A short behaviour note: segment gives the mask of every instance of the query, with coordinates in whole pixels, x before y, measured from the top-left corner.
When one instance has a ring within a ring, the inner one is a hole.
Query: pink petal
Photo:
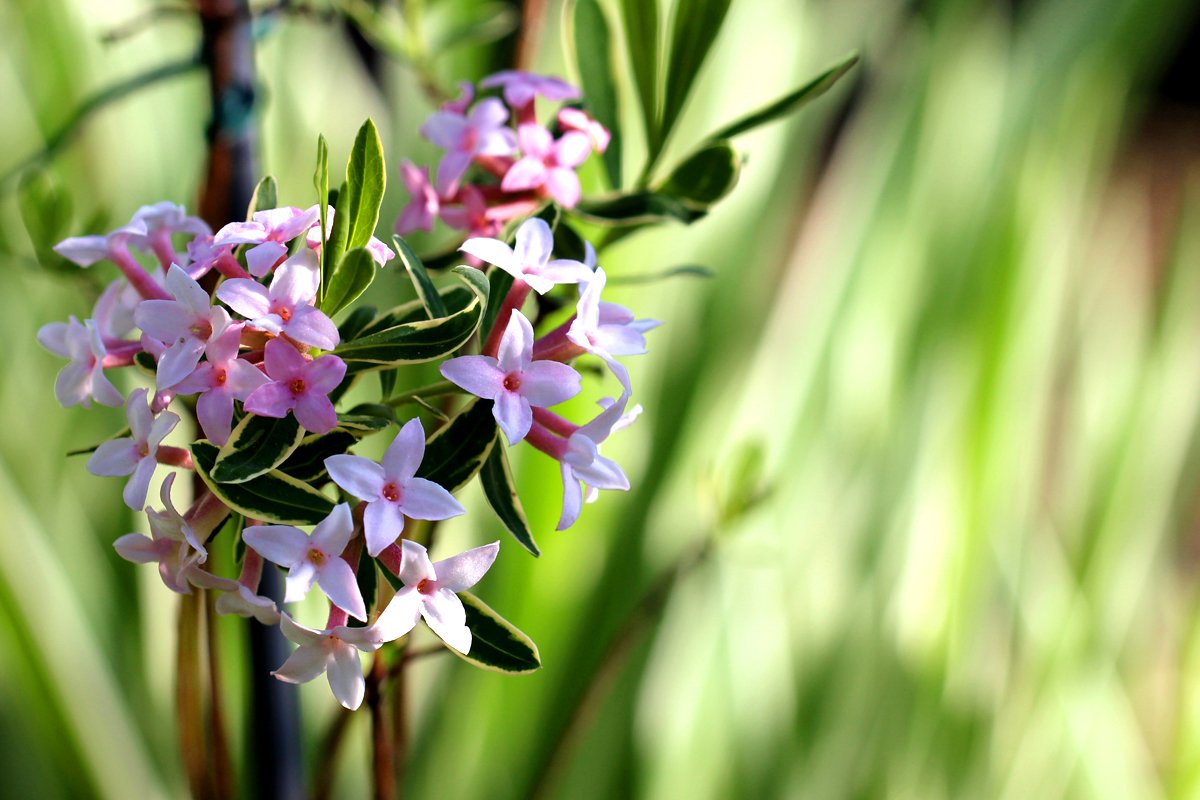
[[[578,394],[581,389],[581,378],[573,368],[565,364],[553,361],[544,360],[532,362],[521,374],[520,392],[532,406],[547,407],[564,401]]]
[[[548,224],[542,219],[535,217],[528,220],[519,227],[516,234],[515,258],[521,266],[523,271],[530,272],[535,271],[540,272],[540,268],[544,266],[550,258],[554,245],[553,234]]]
[[[195,314],[206,314],[211,304],[211,299],[208,293],[180,267],[176,264],[171,264],[165,279],[165,286],[177,300],[181,307]]]
[[[361,704],[365,695],[365,683],[358,651],[346,644],[334,646],[327,670],[327,679],[334,695],[342,706],[350,710],[356,710]]]
[[[226,387],[230,390],[235,398],[244,400],[250,393],[269,382],[269,378],[260,370],[252,364],[239,358],[228,362],[227,369]]]
[[[534,337],[531,322],[518,310],[513,309],[498,347],[497,360],[499,371],[505,375],[522,370],[530,364]]]
[[[213,243],[217,245],[236,244],[257,244],[267,240],[267,232],[261,222],[235,222],[225,225],[213,236]]]
[[[579,481],[575,478],[570,466],[563,462],[561,469],[564,488],[562,513],[556,529],[560,531],[569,528],[577,521],[582,505],[582,487]]]
[[[55,245],[52,249],[58,254],[82,267],[87,267],[102,259],[108,258],[109,246],[107,237],[101,236],[85,236],[81,237],[71,237]]]
[[[213,390],[201,394],[196,403],[197,418],[207,439],[214,444],[221,446],[227,442],[231,431],[234,408],[233,398],[228,391]]]
[[[102,442],[89,458],[86,467],[91,474],[99,476],[124,476],[133,473],[141,459],[133,440],[128,437]]]
[[[517,149],[517,137],[511,129],[504,127],[480,133],[480,137],[475,149],[477,154],[482,155],[505,157],[513,155]]]
[[[431,629],[449,646],[465,654],[469,652],[472,636],[465,623],[466,617],[462,603],[455,593],[445,588],[438,588],[433,594],[425,597],[421,610],[422,616]]]
[[[140,511],[144,508],[151,479],[157,465],[153,458],[143,458],[138,463],[132,475],[127,482],[123,491],[123,499],[129,508]]]
[[[354,618],[366,621],[366,608],[353,571],[347,562],[341,558],[332,558],[316,569],[317,581],[320,588],[333,603]]]
[[[464,116],[450,112],[438,111],[430,115],[420,129],[422,135],[437,146],[445,150],[455,150],[469,124]]]
[[[251,392],[244,402],[244,408],[247,412],[262,416],[277,418],[284,418],[295,404],[296,399],[288,387],[281,383],[268,383]]]
[[[294,378],[303,377],[307,380],[306,370],[310,362],[293,346],[286,342],[275,338],[266,344],[264,361],[267,373],[273,380],[289,382]]]
[[[283,330],[290,337],[304,344],[326,350],[332,350],[338,346],[340,339],[336,325],[322,312],[310,305],[301,305],[294,310],[292,318],[284,325]]]
[[[378,498],[384,484],[384,469],[378,464],[365,457],[345,454],[331,456],[325,459],[324,464],[332,480],[345,491],[358,498],[371,501]]]
[[[546,191],[561,205],[565,208],[574,208],[581,196],[581,188],[579,178],[573,170],[563,167],[556,167],[548,170],[548,174],[544,183]]]
[[[179,416],[169,411],[164,411],[153,420],[147,435],[146,442],[151,452],[155,450],[168,433],[177,425],[180,420]]]
[[[245,326],[241,323],[228,325],[221,333],[210,338],[206,347],[206,354],[209,362],[225,363],[234,360],[237,356],[239,351],[241,334]]]
[[[420,478],[411,478],[405,483],[399,506],[404,515],[415,519],[430,520],[446,519],[466,513],[464,507],[443,487],[435,482]]]
[[[573,168],[584,162],[591,153],[591,142],[586,134],[578,131],[572,131],[563,135],[554,145],[554,157],[560,167]]]
[[[92,393],[96,400],[106,406],[116,407],[122,404],[123,398],[97,363],[91,374],[92,384]]]
[[[472,154],[468,152],[453,150],[444,155],[437,168],[437,188],[439,195],[448,196],[453,194],[459,182],[471,164]]]
[[[468,121],[471,126],[477,129],[492,129],[500,127],[508,120],[509,112],[503,103],[497,98],[485,98],[475,105],[468,115]]]
[[[217,297],[240,315],[248,319],[254,319],[264,316],[269,313],[270,302],[267,289],[255,281],[242,278],[225,280],[217,289]]]
[[[250,273],[257,278],[261,278],[268,274],[281,258],[285,257],[288,252],[287,247],[277,242],[269,242],[262,243],[247,251],[245,255],[248,268]]]
[[[113,544],[114,548],[121,557],[130,562],[141,564],[156,562],[162,558],[161,547],[155,542],[143,535],[131,533],[120,537]]]
[[[243,530],[243,538],[245,543],[269,561],[289,568],[303,561],[309,546],[309,538],[296,527],[282,525],[250,525]]]
[[[533,156],[526,156],[515,162],[506,172],[501,183],[502,190],[508,192],[514,192],[534,189],[544,184],[547,177],[547,168],[541,159]]]
[[[325,396],[320,396],[306,393],[297,400],[293,410],[296,419],[304,429],[317,434],[327,433],[337,426],[336,412],[331,401]]]
[[[427,550],[421,545],[406,539],[401,542],[403,556],[399,576],[405,586],[415,586],[423,580],[437,581],[437,576],[431,561],[429,560]]]
[[[381,460],[382,469],[389,480],[403,482],[415,475],[423,457],[425,449],[425,436],[422,424],[419,418],[413,418],[402,427],[388,448]]]
[[[337,504],[330,514],[315,527],[309,540],[309,545],[335,556],[343,551],[352,537],[354,527],[349,505],[345,503]]]
[[[493,398],[503,390],[504,373],[500,371],[496,358],[487,356],[470,355],[450,359],[440,365],[439,370],[443,377],[474,395],[488,399]]]
[[[302,646],[317,646],[323,650],[327,639],[326,632],[299,624],[290,616],[284,612],[281,616],[280,625],[281,631],[287,640]]]
[[[527,156],[534,157],[540,161],[551,155],[553,150],[553,135],[544,127],[535,123],[528,123],[518,126],[517,134],[520,150]]]
[[[306,560],[296,564],[290,569],[285,582],[285,602],[297,602],[303,600],[310,590],[317,577],[316,567],[310,562]]]
[[[68,331],[69,327],[67,323],[56,322],[43,325],[38,331],[36,337],[38,342],[49,351],[61,357],[70,357],[71,353],[67,345]]]
[[[475,548],[447,559],[435,563],[434,567],[438,576],[438,584],[454,592],[464,591],[475,585],[494,563],[499,551],[499,541]]]
[[[524,439],[532,424],[532,412],[529,402],[517,392],[503,391],[496,397],[493,413],[496,420],[511,446]]]
[[[204,349],[205,342],[190,336],[172,344],[163,354],[159,360],[157,367],[155,383],[159,390],[171,388],[190,375],[196,368]]]
[[[638,355],[646,353],[646,341],[642,333],[634,328],[621,325],[605,325],[600,327],[595,335],[596,343],[611,356],[623,356]]]
[[[298,306],[312,303],[316,297],[319,281],[319,269],[317,257],[312,251],[302,250],[278,268],[275,273],[269,291],[269,295],[272,305],[281,304],[293,310]]]
[[[516,277],[520,277],[520,267],[516,262],[513,250],[506,244],[496,239],[479,237],[467,239],[458,249],[485,262],[498,266]]]
[[[347,368],[346,364],[340,357],[333,355],[323,355],[311,362],[304,373],[304,377],[308,392],[317,394],[326,395],[338,386],[344,378]]]
[[[56,377],[55,386],[55,396],[60,405],[67,407],[83,403],[87,405],[91,388],[92,370],[82,363],[70,363],[61,369]]]
[[[183,335],[187,335],[190,319],[182,310],[179,302],[167,300],[143,300],[137,307],[134,313],[135,324],[145,333],[164,342],[171,342]]]
[[[400,507],[397,503],[383,499],[379,499],[369,503],[364,512],[364,524],[367,553],[376,558],[383,550],[396,541],[404,530],[404,516]]]

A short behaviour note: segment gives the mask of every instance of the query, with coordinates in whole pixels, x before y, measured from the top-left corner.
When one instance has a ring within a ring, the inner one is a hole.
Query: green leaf
[[[698,265],[682,265],[661,271],[650,273],[642,273],[626,275],[616,275],[609,277],[607,281],[607,285],[626,284],[648,284],[676,277],[712,278],[715,274],[712,269]]]
[[[825,93],[859,61],[858,54],[852,54],[836,65],[827,70],[802,87],[764,107],[747,115],[720,129],[706,138],[711,141],[729,139],[760,126],[774,121],[796,111],[804,105]]]
[[[660,141],[665,142],[675,125],[700,71],[724,22],[731,0],[678,0],[674,12],[674,20],[668,61],[661,128],[662,132]]]
[[[353,445],[358,442],[361,437],[346,429],[337,428],[325,434],[313,434],[305,437],[284,463],[279,466],[278,470],[296,479],[309,484],[314,484],[324,479],[326,475],[324,460],[330,456],[344,453]]]
[[[346,179],[341,191],[346,197],[346,209],[349,226],[347,230],[346,249],[365,247],[373,235],[378,222],[379,211],[386,185],[386,176],[382,144],[374,122],[368,118],[361,127],[356,137],[347,166]]]
[[[200,440],[191,444],[190,448],[197,473],[209,489],[230,508],[248,518],[278,524],[301,525],[315,524],[327,517],[335,505],[331,500],[308,484],[275,469],[242,483],[230,484],[217,482],[210,475],[220,449],[207,440]]]
[[[305,433],[293,415],[288,413],[283,419],[247,414],[233,430],[226,444],[220,448],[210,474],[215,481],[222,483],[239,483],[249,480],[277,467],[300,445]]]
[[[592,116],[607,128],[612,136],[603,158],[610,185],[614,189],[619,189],[622,183],[619,114],[619,101],[613,61],[610,30],[602,9],[596,0],[576,0],[572,22],[572,38],[575,60],[579,74],[584,97]]]
[[[660,13],[658,0],[621,0],[622,16],[627,46],[641,105],[646,137],[652,151],[656,150],[659,139],[659,108],[658,95],[660,36],[659,27]]]
[[[489,301],[480,328],[481,332],[486,334],[492,330],[504,300],[512,286],[514,281],[513,276],[500,268],[493,266],[488,273],[489,289]]]
[[[653,192],[646,191],[629,194],[624,194],[603,198],[584,198],[573,211],[580,216],[595,222],[616,226],[639,226],[673,220],[688,224],[704,216],[705,212],[688,206],[675,198]]]
[[[497,430],[497,439],[479,474],[487,501],[504,525],[522,546],[535,556],[539,556],[540,552],[533,539],[530,528],[517,492],[501,434]]]
[[[254,213],[278,207],[277,196],[278,192],[276,179],[269,175],[262,178],[256,187],[248,205],[247,214],[247,220],[251,219]]]
[[[73,218],[71,197],[68,192],[45,172],[40,170],[28,174],[22,178],[18,187],[18,206],[20,215],[39,262],[43,266],[50,269],[76,271],[76,265],[56,253],[52,247],[65,238],[70,230]]]
[[[317,194],[317,203],[319,208],[320,230],[322,242],[320,265],[321,278],[319,286],[320,290],[319,294],[322,298],[328,282],[326,274],[327,269],[331,267],[327,258],[329,250],[327,238],[329,234],[328,218],[329,183],[328,168],[328,147],[324,135],[319,133],[317,152],[317,163],[313,179],[314,186]]]
[[[586,257],[586,250],[584,240],[576,230],[564,221],[559,224],[554,233],[554,253],[557,258],[569,259],[583,262]]]
[[[525,674],[533,672],[541,667],[540,654],[537,647],[529,637],[501,616],[470,592],[459,592],[466,614],[466,623],[472,634],[472,640],[469,653],[465,655],[450,647],[454,653],[464,660],[484,669],[511,674]]]
[[[335,353],[345,360],[351,373],[396,367],[403,364],[420,363],[444,357],[462,347],[478,329],[489,294],[488,281],[478,269],[462,266],[452,270],[467,286],[473,294],[473,299],[460,310],[438,319],[401,322],[379,330],[373,325],[368,327],[359,338],[340,344]],[[423,316],[423,309],[418,303],[417,308]]]
[[[740,174],[741,158],[728,141],[721,140],[707,144],[680,163],[658,189],[659,193],[669,195],[700,209],[706,209],[727,195],[736,184]]]
[[[360,438],[383,429],[396,422],[394,410],[389,405],[374,403],[359,404],[347,412],[338,415],[338,427]]]
[[[427,440],[425,454],[416,476],[434,481],[451,492],[457,491],[479,472],[495,444],[497,427],[492,411],[492,402],[476,398],[466,405],[449,423],[438,430]]]
[[[75,449],[67,451],[65,455],[68,457],[80,455],[89,454],[98,449],[101,443],[87,447]],[[132,435],[129,427],[125,426],[104,441],[109,441],[122,438],[128,438]]]
[[[370,306],[360,306],[350,313],[338,327],[340,341],[348,341],[356,338],[361,335],[364,329],[375,321],[377,317],[377,310]]]
[[[142,374],[155,380],[157,373],[157,363],[154,357],[151,353],[144,351],[140,351],[133,356],[133,364]]]
[[[510,3],[491,2],[474,5],[464,6],[462,10],[471,14],[470,19],[448,30],[431,41],[428,47],[430,52],[440,54],[455,48],[470,45],[482,45],[500,40],[517,29],[520,23],[519,14]]]
[[[320,304],[320,310],[332,317],[359,297],[370,285],[374,279],[377,269],[375,262],[369,251],[362,247],[357,247],[346,252],[335,269]]]
[[[429,277],[421,260],[402,237],[394,234],[393,243],[399,259],[403,264],[430,319],[445,317],[448,313],[439,293]]]

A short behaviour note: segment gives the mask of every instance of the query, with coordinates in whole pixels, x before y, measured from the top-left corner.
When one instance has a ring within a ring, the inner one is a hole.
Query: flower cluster
[[[415,230],[432,230],[435,217],[472,237],[498,237],[506,223],[529,214],[549,198],[568,210],[579,202],[581,189],[576,170],[593,152],[603,153],[611,139],[608,131],[581,109],[563,105],[554,117],[554,130],[538,121],[535,105],[538,96],[551,103],[579,99],[579,89],[557,78],[509,70],[485,78],[478,86],[488,94],[476,100],[475,86],[464,82],[461,97],[432,114],[421,128],[422,135],[445,152],[431,181],[428,171],[407,161],[402,164],[402,177],[411,199],[396,222],[396,232],[403,236]]]
[[[110,261],[122,275],[104,290],[88,319],[46,324],[37,334],[42,345],[70,362],[58,374],[54,392],[62,406],[123,405],[128,429],[95,447],[86,465],[94,475],[126,478],[123,495],[128,507],[146,513],[151,536],[128,533],[113,545],[130,562],[156,564],[165,586],[184,595],[196,587],[220,593],[215,610],[277,625],[298,647],[274,673],[281,681],[304,682],[325,674],[339,702],[352,709],[365,697],[360,655],[406,636],[421,619],[450,648],[472,659],[472,614],[490,618],[482,630],[509,629],[515,642],[525,636],[465,593],[483,577],[499,554],[498,541],[434,563],[426,550],[435,522],[466,513],[452,493],[483,471],[484,461],[523,440],[559,462],[564,486],[560,530],[571,526],[600,489],[627,490],[630,484],[621,467],[598,450],[608,437],[636,417],[629,374],[617,358],[646,352],[645,332],[658,324],[601,299],[607,280],[589,244],[583,261],[554,257],[554,231],[541,217],[531,217],[516,227],[513,247],[500,238],[505,223],[539,208],[547,196],[568,207],[579,198],[574,168],[592,149],[603,150],[606,133],[576,109],[560,110],[558,140],[534,118],[534,99],[567,100],[578,92],[558,79],[509,72],[482,81],[502,94],[472,102],[473,91],[433,116],[424,133],[447,149],[431,197],[438,214],[474,235],[461,243],[462,254],[491,268],[491,281],[469,265],[455,270],[472,291],[450,290],[433,299],[423,265],[405,256],[421,299],[386,313],[357,308],[339,328],[330,316],[352,300],[345,286],[367,282],[396,255],[369,232],[379,211],[346,205],[357,251],[333,223],[337,209],[285,207],[261,210],[216,231],[171,202],[140,208],[128,224],[106,235],[67,238],[55,250],[82,267]],[[398,372],[414,361],[442,360],[436,392],[476,395],[430,439],[420,417],[397,421],[393,407],[405,404],[386,389],[379,403],[338,412],[337,404],[354,379],[368,370]],[[581,357],[597,357],[621,386],[617,398],[602,397],[596,417],[580,426],[549,409],[580,394],[584,381],[572,364]],[[539,337],[522,310],[531,292],[548,293],[561,283],[578,287],[575,314]],[[315,587],[329,603],[324,627],[305,627],[260,588],[267,562],[287,570],[284,604],[302,601]],[[158,466],[195,472],[196,500],[181,513],[171,497],[177,474],[171,471],[158,487],[158,507],[146,504]],[[208,560],[213,538],[227,529],[241,540],[237,577],[214,574]],[[398,429],[379,462],[349,451],[362,437],[395,425]],[[519,504],[498,515],[523,545],[537,553],[526,531]],[[111,373],[126,366],[152,384],[121,393]],[[168,445],[165,438],[194,421],[201,435],[187,447]],[[473,164],[500,180],[497,187],[463,183]],[[384,182],[352,157],[346,180]],[[362,591],[379,573],[393,591]],[[512,497],[511,476],[488,497]],[[454,215],[478,200],[477,219]],[[478,354],[458,354],[473,341],[482,341]],[[359,134],[369,146],[370,121]]]

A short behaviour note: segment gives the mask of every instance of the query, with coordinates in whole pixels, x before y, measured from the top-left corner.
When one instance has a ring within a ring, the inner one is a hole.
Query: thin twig
[[[394,771],[393,750],[383,693],[383,684],[386,674],[382,652],[377,651],[374,656],[371,668],[366,681],[366,701],[370,711],[372,734],[372,755],[374,794],[376,800],[392,800],[396,793],[396,776]]]

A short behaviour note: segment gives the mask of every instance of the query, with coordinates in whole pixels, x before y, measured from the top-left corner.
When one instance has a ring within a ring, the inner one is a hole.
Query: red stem
[[[544,427],[535,419],[531,428],[525,439],[529,444],[544,453],[560,461],[567,450],[567,441]]]
[[[189,451],[183,448],[163,445],[159,445],[155,453],[156,460],[161,464],[189,469],[194,469],[191,455]]]
[[[125,243],[122,241],[110,248],[109,257],[118,267],[129,282],[144,299],[173,300],[172,296],[147,273],[143,267],[131,256]]]
[[[516,277],[498,312],[491,330],[482,350],[483,355],[494,357],[498,351],[500,342],[507,327],[513,311],[520,308],[530,292],[530,286],[522,279]]]

